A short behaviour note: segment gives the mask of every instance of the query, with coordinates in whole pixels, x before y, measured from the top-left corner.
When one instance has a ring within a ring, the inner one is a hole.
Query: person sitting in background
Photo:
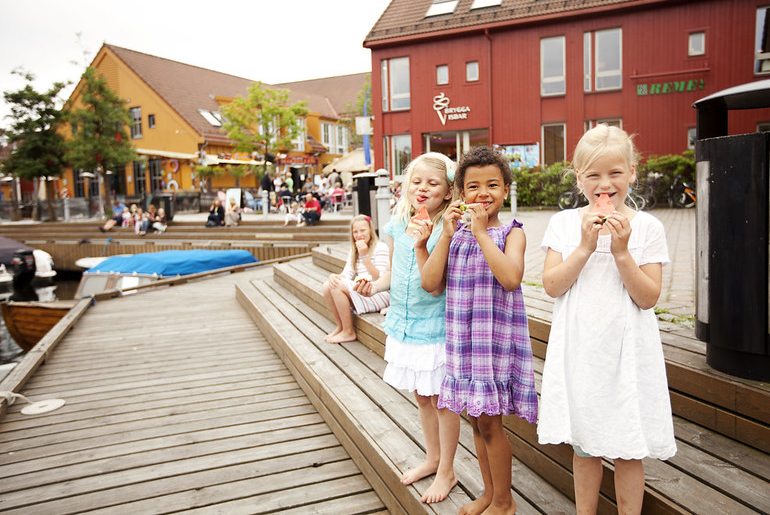
[[[241,219],[241,208],[237,204],[235,199],[231,198],[228,205],[225,215],[225,226],[229,227],[238,225]]]
[[[144,212],[142,208],[137,208],[137,209],[134,215],[134,225],[135,233],[142,236],[146,234],[149,223],[149,218],[148,214]]]
[[[122,218],[121,227],[124,228],[129,228],[133,226],[133,214],[131,210],[127,207],[125,207],[122,214]],[[136,207],[134,204],[132,207],[135,211]]]
[[[155,221],[152,221],[152,226],[154,230],[158,233],[163,233],[167,228],[168,224],[166,214],[164,208],[159,208],[155,217]]]
[[[297,201],[292,201],[290,205],[287,213],[285,216],[285,221],[283,225],[286,226],[292,221],[296,222],[296,226],[302,225],[304,219],[302,215],[302,209]]]
[[[219,199],[217,197],[212,203],[209,210],[209,213],[206,225],[208,227],[220,226],[224,224],[224,215],[225,217],[224,209]]]
[[[281,210],[282,214],[288,211],[288,208],[292,200],[292,194],[288,187],[288,185],[284,183],[279,191],[279,196],[285,209]]]
[[[345,203],[346,197],[346,191],[342,188],[340,183],[337,184],[334,189],[330,192],[329,196],[330,204],[330,210],[334,211],[341,207]]]
[[[305,197],[304,211],[303,214],[304,222],[308,225],[316,225],[320,220],[322,209],[320,202],[309,192]]]
[[[105,232],[109,231],[116,225],[122,224],[123,218],[123,212],[126,206],[116,198],[113,203],[112,212],[112,218],[106,221],[105,224],[99,227],[100,231]]]

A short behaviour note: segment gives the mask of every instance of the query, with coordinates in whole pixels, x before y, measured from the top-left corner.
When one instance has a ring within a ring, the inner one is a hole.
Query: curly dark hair
[[[500,153],[487,146],[482,146],[473,148],[463,155],[455,175],[454,184],[457,191],[463,191],[465,172],[470,167],[481,167],[489,165],[498,167],[500,171],[505,185],[508,186],[512,183],[512,174],[507,161]]]

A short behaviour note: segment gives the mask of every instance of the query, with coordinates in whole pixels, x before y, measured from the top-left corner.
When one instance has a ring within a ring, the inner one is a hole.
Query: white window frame
[[[540,75],[541,81],[541,96],[545,97],[565,95],[566,93],[566,39],[564,35],[540,38],[540,65],[541,71]],[[562,67],[561,76],[547,77],[549,78],[544,77],[545,69],[544,63],[545,63],[543,47],[544,43],[553,40],[561,40],[561,63]],[[550,83],[559,83],[560,81],[563,85],[562,91],[545,93],[544,85]]]
[[[473,0],[470,10],[478,9],[488,7],[496,6],[500,6],[502,4],[502,0]]]
[[[480,73],[479,68],[479,62],[476,60],[466,62],[466,82],[478,82]],[[474,67],[475,69],[475,78],[473,75]]]
[[[755,29],[754,60],[754,75],[765,75],[770,74],[770,51],[766,52],[762,52],[761,43],[761,36],[765,26],[769,25],[770,11],[770,5],[766,5],[757,8],[756,13]],[[760,14],[763,10],[764,12]]]
[[[447,14],[450,14],[454,12],[458,3],[458,0],[433,0],[432,4],[429,7],[425,15],[425,17],[435,16]]]
[[[142,132],[142,121],[141,106],[130,107],[129,111],[131,119],[130,130],[130,135],[131,139],[140,139],[143,137]],[[135,115],[138,114],[138,117]]]
[[[390,140],[391,146],[390,150],[391,154],[391,162],[394,168],[392,171],[393,176],[400,175],[404,173],[406,166],[411,159],[414,154],[414,150],[412,146],[411,136],[408,134],[402,134],[398,135],[394,135],[390,136]],[[410,156],[406,163],[403,169],[395,170],[399,163],[396,146],[397,140],[402,139],[406,139],[408,138],[410,150]]]
[[[381,62],[381,70],[380,68],[381,76],[381,99],[382,111],[385,112],[389,111],[389,88],[388,84],[389,80],[389,60],[383,59]]]
[[[215,127],[222,127],[222,122],[214,114],[214,113],[208,110],[202,109],[198,109],[199,114],[211,125]]]
[[[389,85],[388,83],[389,91],[390,111],[398,111],[409,110],[411,107],[410,91],[411,87],[410,66],[409,57],[390,58],[388,63],[389,69]],[[392,63],[395,61],[400,61],[402,60],[406,61],[407,81],[408,86],[406,93],[393,94],[393,68]],[[394,107],[395,100],[402,100],[407,99],[407,106]]]
[[[304,152],[305,150],[306,136],[306,119],[303,117],[299,117],[297,121],[298,130],[296,136],[292,140],[292,148],[297,151]]]
[[[148,114],[148,129],[151,129],[156,127],[156,118],[155,114]]]
[[[594,87],[596,91],[616,91],[622,89],[623,77],[622,71],[623,65],[622,53],[623,45],[623,41],[622,28],[617,27],[615,28],[607,29],[595,31],[593,36],[594,48],[594,60],[596,68],[595,72]],[[619,35],[618,41],[619,45],[618,59],[619,57],[619,68],[615,69],[600,71],[598,67],[601,61],[600,56],[600,46],[598,43],[600,34],[612,32],[617,30]],[[619,85],[611,87],[599,87],[599,79],[607,77],[614,77],[619,76]]]
[[[697,133],[695,127],[688,127],[686,135],[687,139],[687,149],[691,150],[695,150],[695,142],[697,139]],[[691,136],[692,133],[692,138]]]
[[[591,120],[585,120],[584,127],[585,131],[587,131],[599,124],[606,124],[611,126],[615,126],[622,129],[623,127],[623,122],[621,117],[617,117],[615,118],[606,118]]]
[[[335,138],[336,134],[334,124],[323,122],[321,124],[321,130],[322,144],[327,148],[329,153],[335,153],[336,142]]]
[[[436,85],[447,85],[449,82],[449,66],[446,64],[436,65]],[[445,75],[442,79],[441,72],[444,71]]]
[[[544,138],[545,136],[545,127],[556,127],[560,126],[563,127],[563,150],[562,148],[563,159],[566,160],[567,156],[566,152],[567,132],[567,127],[565,122],[560,122],[558,123],[546,123],[541,125],[541,136],[540,140],[541,148],[541,158],[540,162],[545,166],[553,163],[546,163],[545,158],[546,147]]]
[[[338,154],[344,154],[347,150],[347,131],[345,125],[336,125],[336,149]]]
[[[593,73],[592,50],[592,32],[585,32],[583,40],[583,50],[584,54],[583,67],[584,76],[583,81],[584,92],[591,92],[593,89]]]
[[[688,56],[701,56],[705,55],[706,51],[706,35],[705,31],[694,31],[689,33],[688,38]],[[696,48],[694,42],[697,36],[700,36],[702,40],[700,44],[700,49]]]

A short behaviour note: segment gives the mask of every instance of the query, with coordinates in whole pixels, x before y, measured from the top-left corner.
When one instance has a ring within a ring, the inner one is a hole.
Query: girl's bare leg
[[[330,338],[338,334],[342,329],[342,323],[333,298],[331,293],[332,289],[328,280],[323,284],[323,296],[326,304],[332,313],[336,322],[336,328],[325,336],[324,340],[328,342]]]
[[[424,462],[416,467],[407,471],[402,477],[401,484],[408,485],[430,475],[435,473],[438,467],[440,459],[440,446],[438,416],[430,397],[420,395],[415,392],[415,397],[418,407],[422,429],[425,440],[426,454]]]
[[[460,421],[459,415],[447,409],[438,409],[436,405],[439,396],[431,396],[433,408],[437,411],[440,451],[440,457],[435,479],[432,484],[421,498],[423,502],[430,504],[444,500],[457,482],[453,465],[457,446],[459,441]]]
[[[516,509],[516,505],[511,492],[511,449],[510,444],[504,432],[502,422],[502,415],[493,416],[482,414],[478,420],[479,431],[486,447],[486,451],[492,483],[492,498],[491,503],[482,513],[486,515],[500,514],[513,515]]]
[[[578,515],[595,515],[598,507],[598,500],[603,472],[601,458],[597,457],[589,457],[583,458],[574,453],[573,458],[573,469],[576,507]]]
[[[331,294],[341,323],[341,330],[335,335],[328,338],[329,343],[342,343],[356,340],[357,336],[353,324],[353,315],[351,309],[351,301],[347,294],[346,288],[341,282],[337,288],[331,290]]]
[[[628,460],[616,459],[614,462],[615,468],[614,479],[617,505],[619,515],[637,515],[641,513],[644,494],[644,473],[643,462],[640,460]]]
[[[477,455],[484,488],[482,495],[473,501],[461,507],[459,511],[459,515],[479,515],[491,504],[494,488],[493,489],[491,470],[490,470],[486,446],[479,430],[477,418],[470,417],[470,421],[473,429],[474,442]]]

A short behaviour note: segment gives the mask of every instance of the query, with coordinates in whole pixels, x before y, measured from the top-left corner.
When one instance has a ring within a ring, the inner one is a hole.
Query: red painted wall
[[[694,101],[725,88],[770,77],[753,75],[753,61],[756,8],[770,5],[770,0],[708,0],[695,2],[681,2],[561,19],[556,22],[525,25],[493,31],[405,44],[372,50],[372,81],[375,117],[374,145],[376,167],[382,167],[382,135],[412,134],[413,156],[425,151],[421,133],[441,131],[487,128],[495,144],[526,144],[539,142],[542,123],[565,122],[567,126],[567,158],[582,134],[585,121],[606,118],[621,118],[625,130],[636,135],[636,142],[643,154],[681,153],[687,147],[687,128],[695,126]],[[623,85],[620,91],[583,93],[583,32],[622,27],[622,67]],[[410,57],[411,110],[393,113],[381,111],[380,60],[403,56]],[[540,97],[540,38],[566,35],[566,96]],[[448,121],[442,126],[433,108],[433,97],[441,92],[451,99],[451,106],[466,105],[472,108],[467,120]],[[770,109],[730,113],[730,133],[755,132],[757,122],[770,122]],[[637,95],[637,85],[659,83],[663,89],[666,82],[692,80],[704,89],[645,96]],[[703,30],[706,36],[706,54],[688,58],[688,35]],[[479,60],[479,82],[465,82],[465,62]],[[449,64],[449,85],[435,86],[436,65]]]

